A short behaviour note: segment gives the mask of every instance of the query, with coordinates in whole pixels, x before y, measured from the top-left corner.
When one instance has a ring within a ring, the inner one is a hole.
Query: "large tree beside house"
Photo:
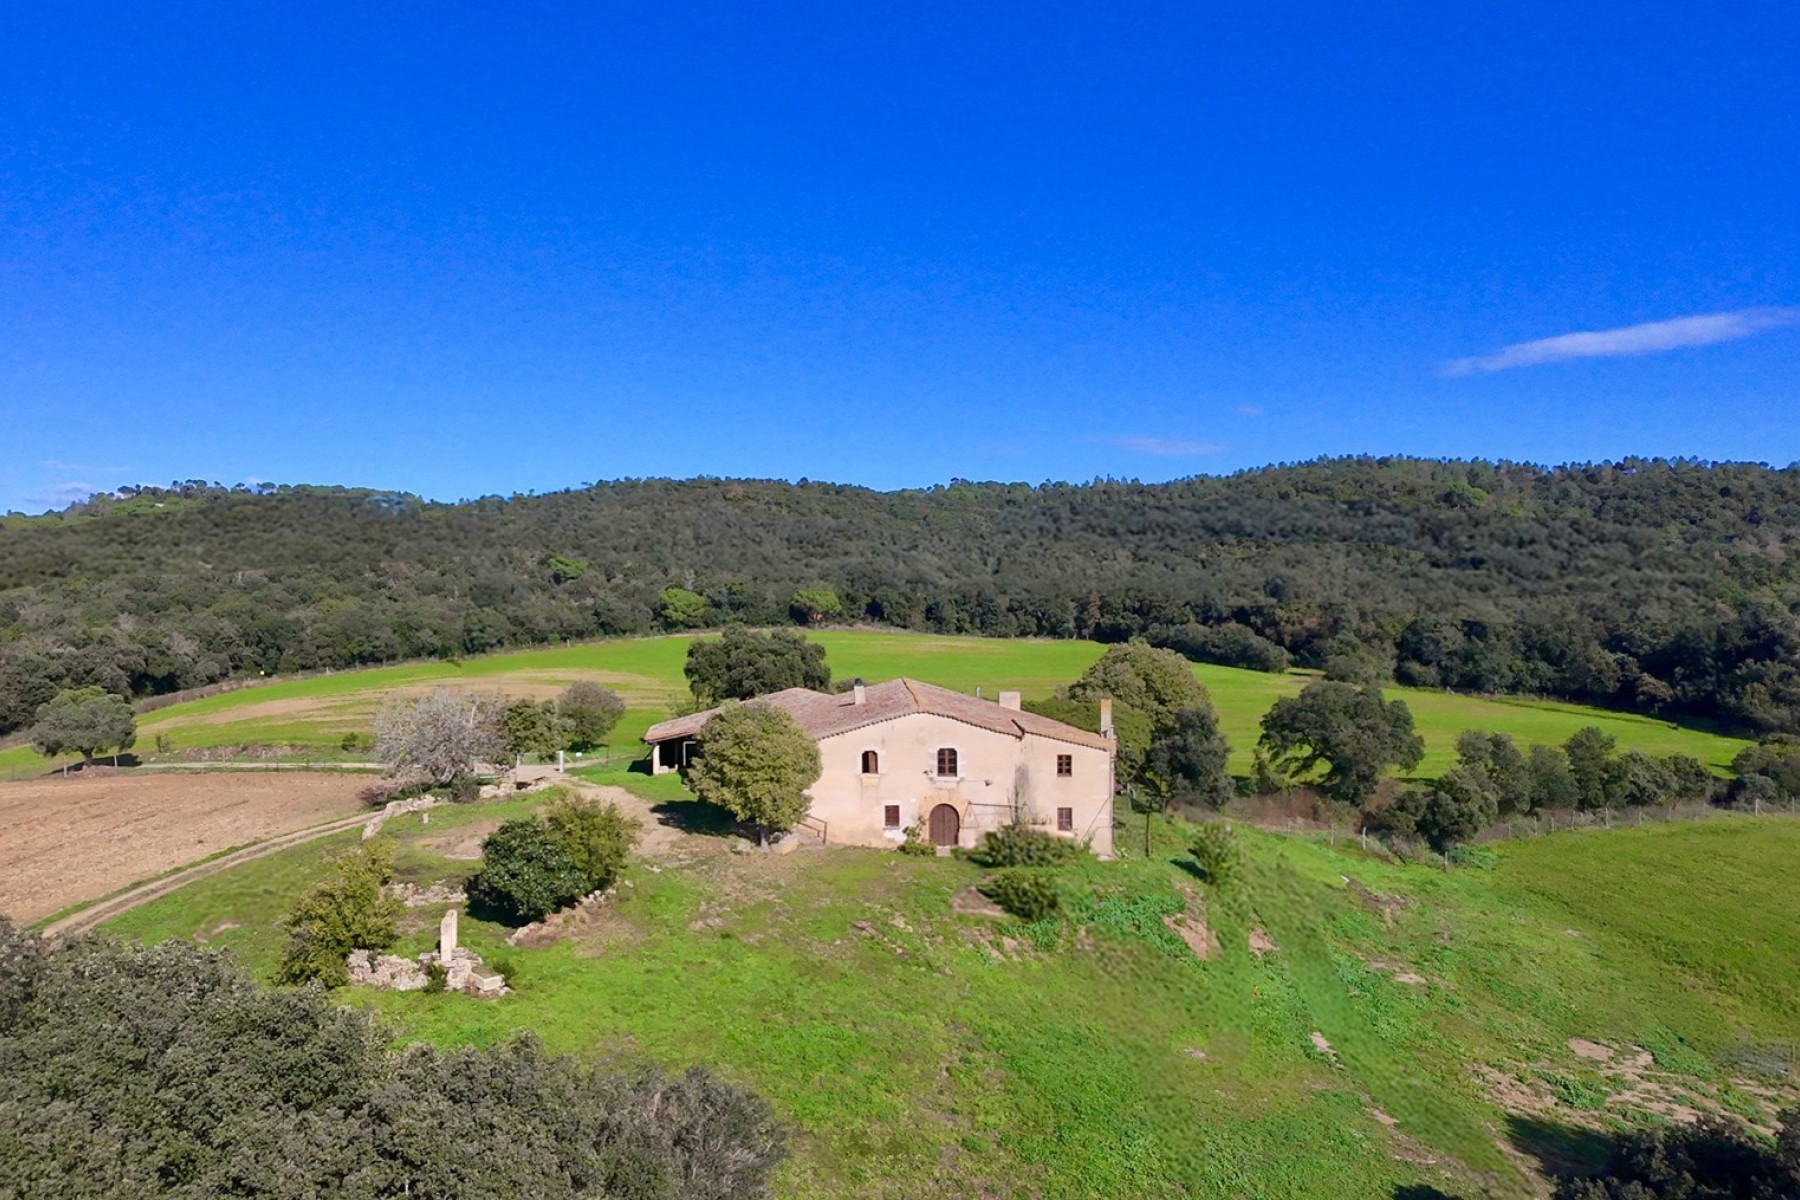
[[[1107,698],[1148,716],[1154,723],[1162,724],[1177,710],[1202,706],[1210,708],[1210,697],[1195,675],[1192,664],[1179,653],[1154,647],[1138,639],[1110,647],[1083,675],[1065,690],[1069,699],[1085,701]]]
[[[700,758],[689,770],[688,783],[700,798],[725,808],[741,820],[755,825],[765,843],[770,832],[794,828],[807,814],[810,802],[807,790],[821,778],[822,761],[817,743],[788,712],[773,706],[729,702],[705,723],[698,735]]]

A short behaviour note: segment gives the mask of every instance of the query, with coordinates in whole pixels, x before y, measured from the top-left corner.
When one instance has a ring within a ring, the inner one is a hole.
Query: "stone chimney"
[[[859,678],[853,681],[852,689],[853,699],[853,704],[859,706],[864,704],[866,700],[866,688],[863,680]]]
[[[1102,736],[1110,740],[1116,740],[1113,717],[1113,702],[1111,698],[1102,698],[1099,702],[1099,731]]]
[[[1002,707],[1016,711],[1020,710],[1022,705],[1020,691],[1001,690],[998,694],[998,702]]]

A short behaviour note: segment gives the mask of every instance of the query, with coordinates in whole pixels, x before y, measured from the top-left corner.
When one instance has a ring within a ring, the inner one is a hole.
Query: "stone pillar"
[[[451,961],[457,945],[458,931],[458,909],[452,907],[445,912],[440,925],[439,959],[447,968]]]

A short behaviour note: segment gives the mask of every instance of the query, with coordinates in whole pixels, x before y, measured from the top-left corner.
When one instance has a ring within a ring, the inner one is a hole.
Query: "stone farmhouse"
[[[1110,702],[1103,703],[1102,733],[1089,732],[1021,709],[1019,693],[1002,691],[995,702],[904,678],[832,694],[795,687],[748,702],[783,708],[819,743],[823,774],[810,790],[811,810],[804,828],[830,844],[895,846],[915,821],[938,847],[975,846],[984,832],[1010,822],[1017,810],[1032,824],[1064,837],[1089,842],[1095,854],[1111,858],[1114,741],[1110,729]],[[684,767],[695,748],[695,736],[717,708],[659,723],[646,731],[654,773],[664,773]]]

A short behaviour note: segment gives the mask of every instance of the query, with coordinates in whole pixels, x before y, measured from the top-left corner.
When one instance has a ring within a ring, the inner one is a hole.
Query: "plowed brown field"
[[[358,792],[370,782],[366,776],[294,772],[221,772],[188,774],[103,774],[0,784],[0,912],[20,922],[32,921],[231,847],[304,828],[358,812]]]

